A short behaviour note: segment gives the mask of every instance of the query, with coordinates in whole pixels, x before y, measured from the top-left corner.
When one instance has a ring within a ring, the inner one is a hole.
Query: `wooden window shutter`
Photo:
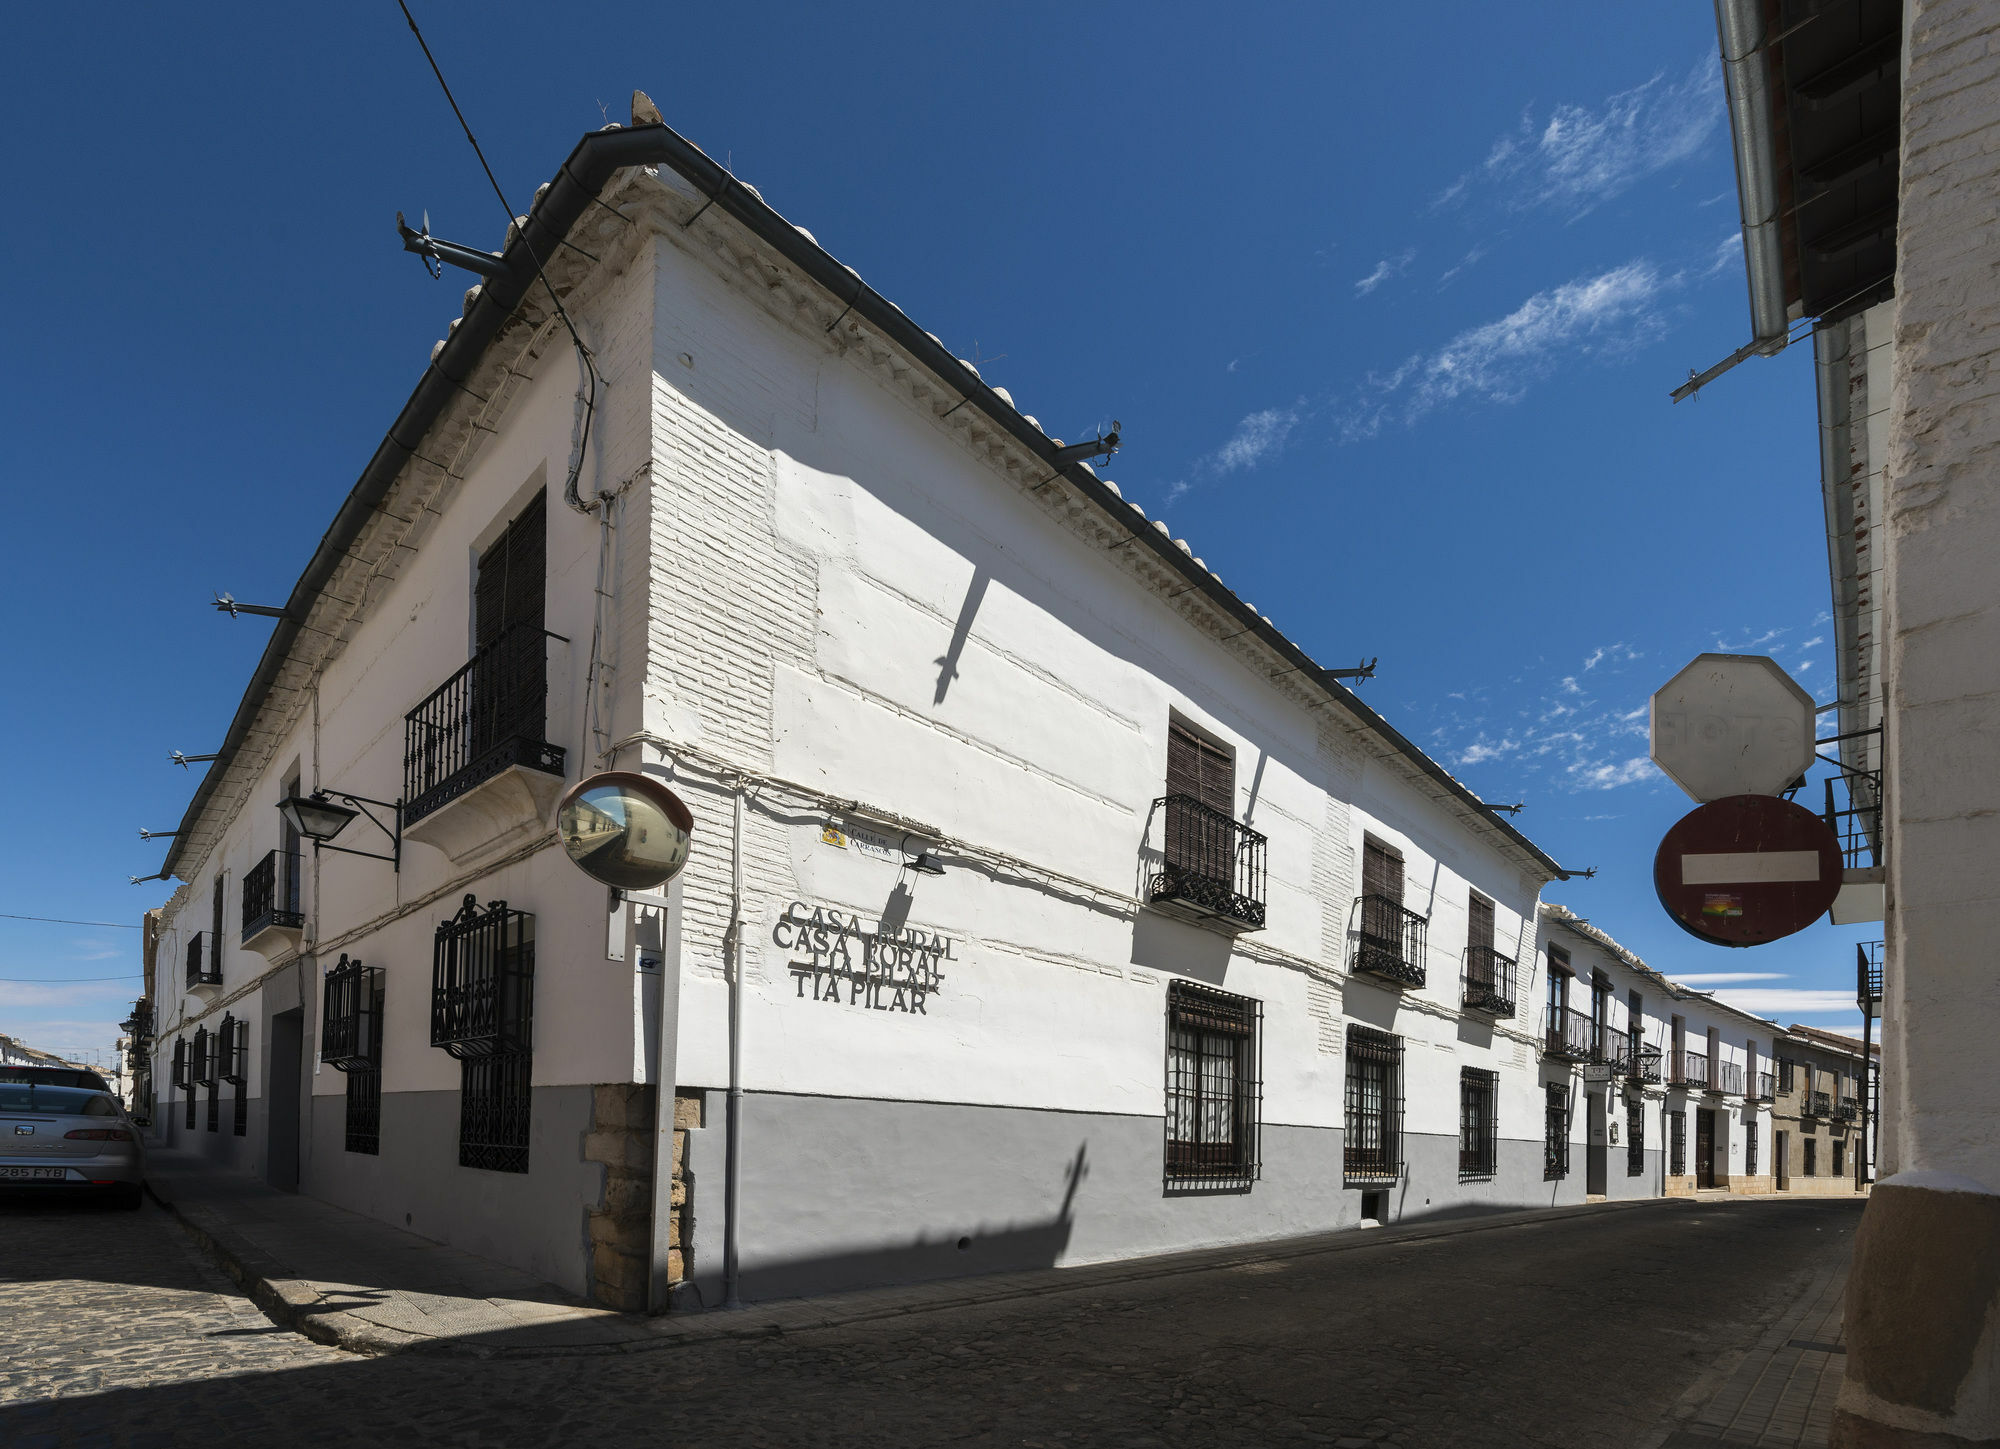
[[[1495,909],[1492,901],[1475,893],[1469,897],[1468,918],[1468,946],[1475,951],[1489,951],[1493,949],[1495,933]]]
[[[484,648],[515,624],[527,624],[537,628],[543,625],[546,557],[546,494],[540,492],[479,558],[474,590],[474,647]]]
[[[1234,818],[1234,759],[1230,751],[1209,741],[1179,722],[1171,722],[1169,730],[1166,788],[1168,794],[1189,796],[1217,811]]]
[[[1384,897],[1399,903],[1404,899],[1404,863],[1400,853],[1370,837],[1365,837],[1363,853],[1363,894]]]

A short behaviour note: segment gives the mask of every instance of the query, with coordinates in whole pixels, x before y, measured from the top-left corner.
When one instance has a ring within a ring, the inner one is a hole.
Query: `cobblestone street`
[[[1735,1199],[1676,1202],[1421,1239],[1383,1231],[1364,1244],[1189,1272],[1074,1289],[757,1340],[658,1344],[619,1354],[464,1362],[410,1355],[369,1359],[322,1347],[273,1326],[199,1256],[167,1214],[6,1205],[0,1253],[0,1446],[521,1444],[1132,1446],[1316,1444],[1629,1449],[1659,1442],[1666,1416],[1848,1247],[1859,1203]]]

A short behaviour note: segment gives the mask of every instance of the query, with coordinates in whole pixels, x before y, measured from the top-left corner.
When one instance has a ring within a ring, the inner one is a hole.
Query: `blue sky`
[[[1749,953],[1703,947],[1667,921],[1649,886],[1653,847],[1690,803],[1645,763],[1648,693],[1701,649],[1772,651],[1824,701],[1833,665],[1807,349],[1746,365],[1677,408],[1668,390],[1748,336],[1734,191],[1711,19],[1698,7],[1436,6],[1414,28],[1396,7],[1011,6],[675,7],[602,4],[588,14],[546,4],[414,7],[517,207],[587,129],[624,117],[632,88],[1065,438],[1119,418],[1128,444],[1106,473],[1323,663],[1382,658],[1366,698],[1489,799],[1528,801],[1517,823],[1557,858],[1601,874],[1550,891],[1671,974],[1747,973],[1745,1006],[1834,1028],[1853,1027],[1851,942],[1872,932],[1824,926]],[[280,602],[458,308],[459,282],[433,283],[395,241],[394,212],[427,210],[440,236],[497,246],[503,220],[392,1],[306,11],[225,3],[191,12],[46,8],[14,16],[0,101],[16,203],[4,246],[16,289],[0,339],[0,439],[10,513],[0,743],[10,756],[0,912],[129,923],[167,892],[126,882],[162,860],[134,831],[175,826],[195,782],[166,757],[215,747],[267,628],[206,609],[211,591]],[[137,931],[0,920],[0,1030],[61,1050],[105,1046],[136,985]]]

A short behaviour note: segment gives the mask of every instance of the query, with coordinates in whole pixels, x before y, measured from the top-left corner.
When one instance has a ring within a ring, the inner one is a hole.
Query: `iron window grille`
[[[1759,1162],[1759,1140],[1758,1119],[1753,1115],[1746,1118],[1745,1125],[1745,1166],[1746,1176],[1753,1177],[1757,1175]]]
[[[1683,1176],[1686,1171],[1686,1115],[1684,1111],[1667,1114],[1669,1134],[1669,1176]]]
[[[384,986],[382,969],[351,960],[344,953],[325,979],[321,1028],[321,1062],[347,1073],[380,1067],[382,1014]]]
[[[482,909],[472,894],[467,894],[457,915],[437,926],[434,938],[431,1026],[431,1044],[463,1059],[531,1050],[535,945],[534,916],[497,899]]]
[[[210,1082],[207,1089],[206,1106],[206,1130],[211,1133],[219,1131],[219,1115],[220,1087],[216,1082]]]
[[[1154,812],[1163,823],[1161,866],[1149,879],[1148,903],[1174,907],[1239,930],[1261,930],[1266,923],[1267,837],[1235,821],[1231,815],[1187,794],[1168,794],[1154,801]]]
[[[221,981],[219,953],[215,948],[215,937],[212,932],[198,931],[191,936],[187,946],[185,967],[186,985],[189,989],[204,985],[219,985]]]
[[[301,906],[301,858],[298,852],[271,850],[243,876],[241,892],[242,941],[247,942],[264,930],[273,927],[300,929],[305,924]]]
[[[1550,1084],[1545,1091],[1545,1180],[1565,1179],[1569,1172],[1569,1112],[1567,1086]]]
[[[1589,1014],[1551,1002],[1547,1009],[1544,1038],[1544,1054],[1549,1057],[1576,1062],[1594,1061],[1598,1055],[1593,1045],[1596,1035],[1595,1023]]]
[[[1366,972],[1406,987],[1420,989],[1427,983],[1426,956],[1427,919],[1405,908],[1398,899],[1387,895],[1369,894],[1358,898],[1359,933],[1353,969]]]
[[[348,1069],[345,1074],[345,1105],[344,1148],[347,1152],[379,1156],[381,1119],[382,1079],[380,1066],[365,1065]]]
[[[185,1091],[191,1084],[189,1042],[184,1038],[176,1038],[173,1051],[170,1080],[172,1087]]]
[[[542,738],[546,731],[547,639],[556,638],[537,623],[523,621],[506,629],[406,715],[405,745],[404,826],[422,818],[515,765],[561,776],[566,750]]]
[[[1645,1111],[1643,1101],[1627,1100],[1626,1107],[1627,1154],[1627,1177],[1637,1177],[1643,1175],[1645,1168]]]
[[[1496,1017],[1512,1017],[1515,1009],[1514,976],[1517,962],[1490,947],[1475,947],[1468,948],[1463,985],[1463,1004],[1466,1009],[1481,1011]]]
[[[234,1018],[232,1014],[226,1014],[218,1036],[219,1069],[218,1075],[222,1081],[241,1086],[248,1078],[248,1023]]]
[[[1355,1024],[1347,1028],[1344,1158],[1344,1177],[1351,1182],[1370,1183],[1397,1179],[1402,1173],[1400,1142],[1403,1108],[1402,1085],[1403,1043],[1399,1037]]]
[[[215,1039],[205,1026],[196,1029],[192,1051],[194,1065],[192,1079],[195,1084],[206,1087],[213,1086],[216,1081],[217,1054],[215,1050]]]
[[[1789,1060],[1780,1059],[1778,1063],[1778,1086],[1780,1091],[1790,1093],[1795,1089],[1795,1064]]]
[[[1497,1173],[1497,1071],[1463,1067],[1461,1075],[1459,1178],[1490,1178]]]
[[[1165,1177],[1169,1182],[1246,1186],[1260,1175],[1261,1076],[1261,1002],[1177,979],[1168,985],[1167,1010]]]
[[[531,1055],[526,1051],[508,1051],[461,1059],[460,1165],[494,1171],[525,1173],[529,1170],[529,1144],[531,1121]]]

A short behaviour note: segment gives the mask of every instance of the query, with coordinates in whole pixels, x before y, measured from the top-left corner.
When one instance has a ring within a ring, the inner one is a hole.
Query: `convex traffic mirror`
[[[618,890],[648,891],[675,877],[688,859],[693,823],[691,813],[677,795],[655,779],[629,771],[608,771],[582,780],[566,793],[557,808],[557,828],[570,859],[589,876]]]

